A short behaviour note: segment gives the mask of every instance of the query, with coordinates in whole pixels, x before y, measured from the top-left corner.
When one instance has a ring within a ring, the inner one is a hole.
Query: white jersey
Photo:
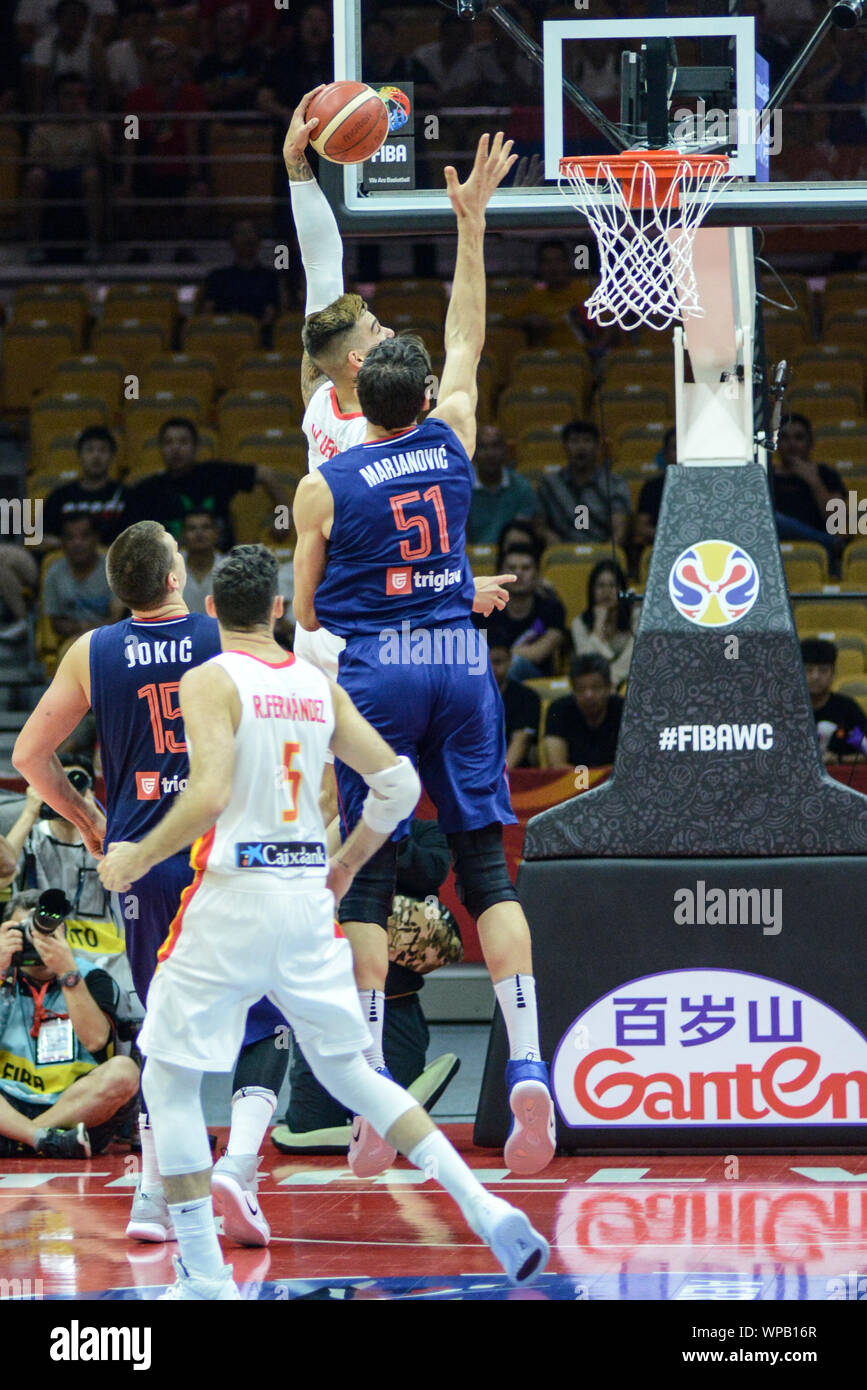
[[[234,891],[279,892],[296,885],[307,889],[324,886],[327,873],[326,831],[318,803],[323,769],[335,723],[331,694],[326,677],[319,670],[289,654],[276,666],[246,653],[229,651],[210,659],[226,671],[239,691],[241,718],[236,732],[232,792],[229,804],[217,819],[215,826],[194,844],[191,863],[210,882],[220,881]]]
[[[347,414],[340,412],[336,389],[330,381],[324,381],[311,395],[302,423],[302,428],[308,442],[308,470],[312,472],[339,453],[364,442],[366,435],[367,420],[361,411]]]

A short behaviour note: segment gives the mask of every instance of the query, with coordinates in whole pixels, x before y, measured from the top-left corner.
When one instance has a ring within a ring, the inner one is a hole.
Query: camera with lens
[[[12,967],[30,966],[42,964],[34,943],[38,937],[51,935],[65,920],[71,910],[71,904],[65,893],[59,889],[48,889],[42,892],[35,907],[18,923],[14,924],[17,930],[21,931],[24,939],[24,946],[13,957],[10,963]]]
[[[73,767],[67,773],[67,779],[82,796],[93,787],[93,780],[85,769],[78,767]],[[52,819],[57,818],[59,813],[44,801],[40,807],[38,819]]]

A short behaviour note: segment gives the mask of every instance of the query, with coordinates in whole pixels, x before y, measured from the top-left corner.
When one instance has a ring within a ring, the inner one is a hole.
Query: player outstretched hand
[[[513,140],[504,141],[503,132],[497,132],[492,141],[487,133],[480,138],[472,171],[464,183],[460,184],[455,168],[448,165],[444,171],[448,195],[459,222],[465,219],[482,219],[488,203],[493,193],[519,157],[512,153]]]
[[[506,606],[509,598],[508,592],[502,585],[513,583],[517,577],[514,573],[495,576],[483,576],[475,579],[475,594],[472,611],[487,618],[495,608],[500,611]]]
[[[308,121],[306,117],[307,109],[314,98],[323,91],[325,83],[320,85],[304,95],[294,111],[283,145],[283,155],[287,170],[291,174],[290,164],[304,152],[308,144],[310,136],[319,122],[317,117]]]
[[[142,877],[152,866],[144,861],[140,845],[133,842],[112,842],[108,848],[108,852],[98,865],[98,873],[104,888],[109,891],[124,892],[128,890],[133,882]]]

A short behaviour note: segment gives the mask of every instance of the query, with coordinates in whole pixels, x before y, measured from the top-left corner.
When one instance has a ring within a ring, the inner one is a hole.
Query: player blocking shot
[[[348,695],[310,664],[287,654],[273,639],[273,623],[282,613],[275,558],[262,546],[239,546],[215,570],[213,597],[206,601],[219,620],[223,653],[183,676],[178,694],[190,751],[189,783],[165,818],[138,843],[112,844],[98,871],[106,888],[124,892],[192,839],[195,877],[161,953],[139,1046],[146,1057],[143,1086],[153,1124],[158,1158],[180,1247],[175,1283],[162,1297],[186,1300],[230,1300],[240,1297],[229,1266],[224,1265],[212,1215],[210,1153],[199,1092],[204,1071],[231,1071],[243,1033],[247,1007],[263,993],[285,1014],[316,1077],[331,1094],[368,1120],[417,1167],[441,1183],[517,1285],[528,1282],[544,1269],[549,1247],[521,1212],[485,1191],[426,1113],[402,1088],[367,1066],[362,1053],[372,1043],[356,994],[350,946],[334,928],[335,899],[351,884],[354,871],[379,850],[416,804],[420,788],[416,774],[358,713]],[[318,792],[328,749],[364,783],[365,795],[358,823],[334,863],[328,863]]]
[[[543,1170],[555,1153],[555,1110],[540,1047],[529,929],[506,867],[501,827],[515,821],[506,780],[502,701],[470,614],[505,605],[504,576],[474,582],[463,542],[473,485],[478,367],[484,342],[485,312],[484,233],[486,204],[516,159],[500,134],[480,140],[472,173],[462,185],[452,167],[444,171],[458,226],[457,262],[445,329],[445,363],[436,406],[429,414],[432,368],[423,342],[410,336],[385,340],[367,351],[356,375],[356,393],[367,422],[364,442],[342,452],[301,481],[296,494],[295,614],[306,630],[321,626],[345,640],[338,679],[359,709],[394,749],[416,762],[449,842],[464,906],[473,916],[507,1029],[510,1051],[506,1078],[513,1120],[504,1156],[512,1172],[529,1175]],[[388,956],[386,930],[395,881],[396,844],[405,826],[357,873],[340,906],[340,921],[353,946],[358,987],[375,1042],[366,1054],[371,1067],[383,1072],[382,1025]],[[356,1174],[383,1172],[395,1155],[384,1135],[362,1120],[354,1130],[349,1159]],[[365,788],[353,769],[337,763],[343,835],[358,823]]]

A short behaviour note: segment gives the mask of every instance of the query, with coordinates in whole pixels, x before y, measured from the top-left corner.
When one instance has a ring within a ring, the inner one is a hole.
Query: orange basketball
[[[344,164],[359,163],[373,155],[383,144],[388,134],[389,120],[386,104],[368,84],[352,81],[339,81],[327,85],[306,110],[307,121],[317,117],[320,123],[311,136],[310,142],[320,155],[333,162]]]

